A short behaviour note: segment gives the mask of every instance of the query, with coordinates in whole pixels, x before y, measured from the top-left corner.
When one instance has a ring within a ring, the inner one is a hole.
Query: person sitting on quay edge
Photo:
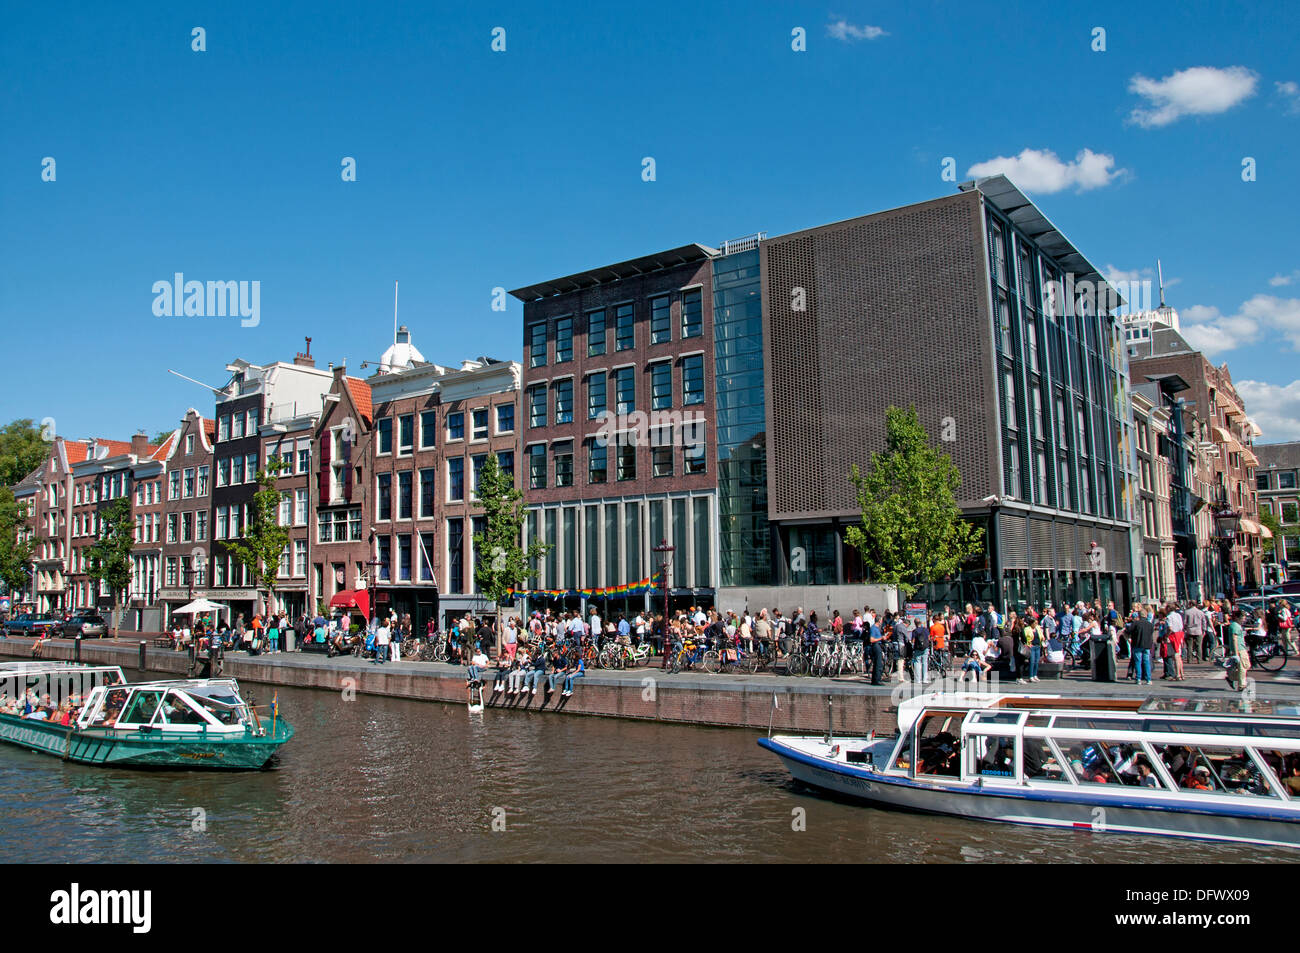
[[[480,676],[480,670],[489,664],[489,658],[484,652],[482,648],[478,648],[471,657],[470,662],[467,668],[467,686],[473,688],[482,686],[482,682]]]
[[[514,662],[512,656],[504,651],[497,655],[493,691],[494,695],[505,691],[508,677],[514,667]]]
[[[551,694],[555,690],[556,684],[561,678],[566,678],[572,667],[568,654],[562,647],[557,645],[550,658],[551,670],[547,678],[547,693]]]
[[[531,663],[525,675],[523,692],[536,695],[539,682],[546,672],[548,664],[548,648],[544,645],[540,645],[531,650]]]
[[[528,647],[524,644],[517,651],[508,676],[508,685],[507,694],[517,695],[524,691],[524,680],[531,661]]]

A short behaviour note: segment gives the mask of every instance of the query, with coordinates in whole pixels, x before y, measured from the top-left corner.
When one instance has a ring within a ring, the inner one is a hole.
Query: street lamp
[[[1217,540],[1223,551],[1221,560],[1224,579],[1224,594],[1235,600],[1235,587],[1232,583],[1232,556],[1234,545],[1241,520],[1241,513],[1229,504],[1225,504],[1222,508],[1215,512],[1213,517],[1215,525]]]
[[[659,569],[663,574],[662,584],[663,588],[664,607],[661,626],[663,643],[663,670],[669,669],[670,655],[668,640],[668,623],[669,573],[672,557],[675,548],[664,539],[651,550],[659,556]]]
[[[1181,553],[1175,555],[1175,567],[1178,578],[1182,585],[1182,598],[1188,598],[1188,593],[1186,581],[1184,574],[1188,563],[1187,557]]]

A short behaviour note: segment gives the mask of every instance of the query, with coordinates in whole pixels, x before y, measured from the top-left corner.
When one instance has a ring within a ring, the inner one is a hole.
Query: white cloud
[[[1150,268],[1127,270],[1120,269],[1112,264],[1107,264],[1103,270],[1104,277],[1112,284],[1129,283],[1151,278],[1153,270]]]
[[[1293,283],[1300,275],[1300,269],[1285,275],[1279,274],[1269,279],[1269,285],[1273,287],[1278,287],[1287,286]]]
[[[1246,405],[1251,417],[1263,431],[1262,439],[1271,442],[1286,440],[1300,440],[1300,380],[1281,386],[1252,380],[1234,381],[1234,386]]]
[[[1112,155],[1095,153],[1088,149],[1081,150],[1072,162],[1064,162],[1052,151],[1025,148],[1017,157],[1000,156],[972,165],[967,174],[972,177],[1005,174],[1018,186],[1030,192],[1049,194],[1073,187],[1081,192],[1107,185],[1125,171],[1113,168],[1115,161]]]
[[[1147,99],[1147,105],[1134,108],[1129,117],[1130,121],[1147,128],[1165,126],[1185,116],[1211,115],[1225,112],[1255,94],[1258,75],[1245,67],[1234,66],[1223,69],[1212,67],[1194,67],[1176,72],[1158,81],[1138,74],[1130,80],[1129,91]]]
[[[843,17],[834,20],[826,26],[828,35],[844,42],[850,42],[863,39],[872,40],[888,35],[886,31],[879,27],[870,25],[857,26],[847,22]]]
[[[1300,298],[1281,298],[1271,295],[1257,294],[1241,304],[1234,315],[1224,315],[1215,307],[1199,305],[1180,310],[1180,320],[1183,337],[1194,347],[1211,356],[1256,342],[1264,331],[1282,335],[1295,349],[1300,350]]]
[[[1275,84],[1278,94],[1285,100],[1288,113],[1300,114],[1300,84],[1293,81],[1277,81]]]

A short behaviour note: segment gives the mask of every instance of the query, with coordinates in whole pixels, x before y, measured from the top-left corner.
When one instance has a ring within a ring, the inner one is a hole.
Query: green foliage
[[[886,451],[872,454],[869,469],[864,475],[855,464],[848,475],[854,486],[862,516],[860,525],[848,527],[847,540],[860,552],[871,579],[877,583],[896,585],[906,598],[922,585],[956,572],[963,561],[980,548],[983,530],[962,519],[954,497],[962,481],[948,454],[935,450],[914,411],[890,407],[887,412]]]
[[[1276,562],[1277,546],[1277,541],[1284,536],[1293,538],[1300,537],[1300,526],[1293,525],[1284,527],[1279,517],[1273,513],[1261,510],[1259,514],[1259,522],[1273,533],[1273,538],[1263,540],[1263,553],[1272,560]]]
[[[117,631],[117,617],[132,580],[132,565],[131,558],[134,541],[134,520],[129,496],[120,496],[103,505],[99,512],[99,534],[95,543],[86,549],[87,574],[91,579],[106,584],[113,597],[113,631]]]
[[[150,440],[149,443],[153,445],[160,445],[170,437],[175,430],[175,428],[157,432]]]
[[[549,545],[535,539],[525,549],[521,543],[526,512],[522,491],[515,487],[512,477],[500,468],[495,454],[489,453],[480,474],[477,495],[483,508],[486,521],[485,531],[474,536],[475,551],[482,555],[474,569],[476,584],[496,605],[505,599],[509,589],[518,587],[537,574],[536,563],[549,551]]]
[[[33,471],[48,455],[50,444],[43,437],[41,430],[30,418],[17,419],[0,429],[0,485],[13,486]]]
[[[20,540],[19,533],[23,530],[27,506],[18,503],[8,485],[0,485],[0,592],[23,591],[28,585],[30,564],[35,545],[35,538]]]
[[[257,474],[258,491],[254,494],[250,525],[246,528],[243,540],[233,540],[226,543],[226,547],[246,568],[253,578],[255,587],[263,589],[268,593],[268,612],[273,608],[274,594],[278,586],[278,575],[281,556],[290,541],[290,530],[277,522],[281,496],[276,484],[278,474],[289,467],[288,461],[282,458],[270,461]]]

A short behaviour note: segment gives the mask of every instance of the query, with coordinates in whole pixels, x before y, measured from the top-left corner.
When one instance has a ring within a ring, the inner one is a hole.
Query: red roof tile
[[[360,379],[351,377],[344,377],[352,400],[367,427],[373,422],[373,403],[370,385]]]
[[[156,460],[162,460],[166,458],[176,438],[176,432],[172,432],[167,439],[157,446],[151,445],[146,449],[146,455],[149,459]]]
[[[69,464],[84,461],[87,455],[87,447],[84,442],[76,441],[70,441],[64,440],[64,447]]]
[[[203,428],[210,442],[215,439],[216,431],[216,419],[201,418],[203,423]]]

